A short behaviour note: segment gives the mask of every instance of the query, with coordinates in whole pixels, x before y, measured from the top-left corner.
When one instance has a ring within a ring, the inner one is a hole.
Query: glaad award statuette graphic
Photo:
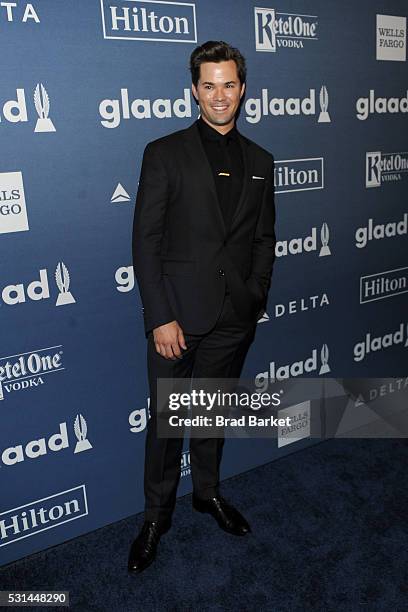
[[[324,374],[330,372],[330,367],[328,363],[329,355],[329,350],[327,344],[323,344],[321,351],[321,364],[322,364],[320,369],[319,374]]]
[[[87,426],[85,418],[80,414],[76,416],[74,423],[74,430],[76,437],[78,441],[77,442],[74,450],[74,454],[88,450],[92,448],[91,444],[87,438]]]
[[[56,306],[63,305],[76,302],[73,296],[69,290],[70,280],[69,272],[67,268],[63,262],[59,262],[56,269],[55,276],[56,283],[58,288],[60,292],[57,299]]]
[[[42,83],[36,86],[34,94],[34,101],[35,107],[39,116],[37,120],[34,132],[55,132],[56,130],[51,119],[48,117],[50,105],[49,101],[49,97],[45,88]]]
[[[324,256],[331,255],[331,253],[330,249],[328,245],[329,239],[329,230],[328,226],[326,222],[325,221],[322,225],[321,232],[321,241],[322,245],[319,254],[319,256]]]
[[[325,85],[324,84],[321,88],[319,98],[321,110],[318,120],[318,122],[328,123],[332,121],[329,114],[327,110],[328,108],[328,93],[327,89]]]

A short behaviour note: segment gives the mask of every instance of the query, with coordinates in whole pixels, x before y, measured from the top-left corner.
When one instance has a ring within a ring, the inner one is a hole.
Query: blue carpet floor
[[[69,590],[71,600],[70,610],[77,612],[174,611],[201,611],[341,612],[368,611],[405,612],[408,608],[408,476],[407,472],[408,444],[407,440],[332,440],[311,447],[226,481],[222,485],[222,494],[237,506],[251,523],[253,534],[240,538],[222,532],[211,517],[191,510],[191,494],[178,501],[172,529],[161,539],[157,561],[140,576],[129,577],[126,568],[129,547],[143,520],[142,515],[132,517],[0,569],[0,589]]]

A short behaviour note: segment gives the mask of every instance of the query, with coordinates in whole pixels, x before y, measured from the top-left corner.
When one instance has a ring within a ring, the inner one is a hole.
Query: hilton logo
[[[64,491],[52,495],[0,513],[0,547],[10,544],[25,538],[59,526],[71,521],[88,515],[88,507],[85,484],[80,486]]]
[[[101,0],[101,10],[104,39],[121,39],[147,41],[197,43],[197,34],[195,8],[195,4],[169,1],[149,0],[119,0],[115,2],[108,0]]]
[[[408,292],[408,267],[403,267],[392,270],[389,270],[360,277],[360,304],[396,296]]]
[[[302,191],[324,189],[324,158],[304,158],[302,159],[280,160],[275,160],[274,174],[275,194]]]

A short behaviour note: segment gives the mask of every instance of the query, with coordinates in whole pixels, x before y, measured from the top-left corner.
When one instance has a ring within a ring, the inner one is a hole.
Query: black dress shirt
[[[235,126],[225,135],[222,134],[208,124],[200,117],[197,121],[202,143],[212,170],[219,202],[227,230],[229,229],[232,218],[240,197],[242,189],[244,167],[238,133]]]
[[[241,195],[243,180],[244,167],[241,148],[238,133],[235,126],[225,135],[220,133],[209,125],[200,117],[197,121],[201,139],[205,152],[213,173],[219,204],[221,209],[226,227],[228,232],[233,215]],[[226,294],[230,294],[228,284],[226,284]]]

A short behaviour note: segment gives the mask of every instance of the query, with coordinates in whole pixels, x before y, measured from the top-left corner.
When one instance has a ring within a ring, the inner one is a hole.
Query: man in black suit
[[[274,162],[271,154],[239,133],[235,126],[235,120],[245,88],[246,74],[245,60],[238,50],[221,41],[209,41],[193,50],[190,60],[193,94],[200,107],[200,118],[189,127],[149,143],[144,152],[133,226],[133,263],[142,301],[146,337],[151,416],[147,429],[145,460],[145,522],[130,551],[128,566],[130,572],[140,572],[154,560],[160,536],[170,528],[180,471],[182,439],[161,438],[157,434],[157,378],[209,378],[239,378],[248,349],[253,340],[257,322],[265,310],[275,253]],[[219,469],[224,438],[190,438],[190,448],[194,509],[213,515],[222,529],[235,535],[244,535],[251,530],[247,521],[219,492]]]

